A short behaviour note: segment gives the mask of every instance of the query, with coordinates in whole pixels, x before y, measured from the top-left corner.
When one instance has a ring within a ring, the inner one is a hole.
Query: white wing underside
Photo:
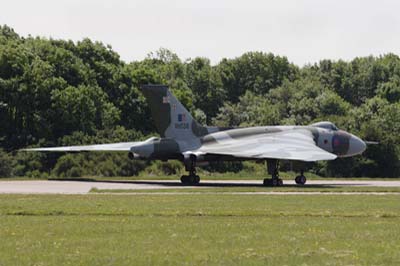
[[[43,151],[64,152],[70,152],[77,151],[75,152],[84,151],[130,151],[131,147],[132,147],[141,143],[143,142],[120,142],[122,143],[100,144],[94,145],[74,146],[52,147],[44,148],[40,148],[22,149],[25,151]]]
[[[337,156],[318,147],[314,142],[312,133],[309,130],[297,129],[295,130],[289,130],[278,132],[238,138],[229,138],[229,131],[225,133],[224,137],[220,139],[216,138],[216,142],[204,145],[193,153],[204,154],[229,155],[234,157],[243,158],[266,159],[298,160],[303,161],[335,160]]]
[[[268,159],[296,160],[305,161],[332,160],[338,158],[334,154],[327,152],[315,145],[311,131],[297,129],[295,130],[287,130],[279,132],[235,138],[229,137],[229,131],[215,133],[210,136],[215,136],[216,142],[204,145],[198,149],[190,152],[198,154],[207,154],[226,155],[241,158]],[[95,145],[73,146],[39,148],[23,149],[26,151],[50,151],[57,152],[102,151],[130,151],[132,147],[143,142],[123,142],[121,143],[101,144]]]

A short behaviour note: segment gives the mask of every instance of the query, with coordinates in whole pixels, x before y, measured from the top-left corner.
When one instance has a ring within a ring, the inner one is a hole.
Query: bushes
[[[15,162],[14,158],[7,153],[2,150],[0,150],[0,177],[11,177],[13,174],[13,167],[15,163]]]
[[[130,160],[126,155],[126,153],[87,153],[85,154],[67,154],[60,157],[52,172],[53,176],[65,178],[72,177],[95,176],[115,177],[118,176],[137,176],[140,172],[145,171],[146,174],[153,175],[179,175],[183,170],[183,165],[181,162],[173,160],[167,162],[155,161],[150,164],[145,161]]]
[[[204,169],[210,172],[217,172],[221,173],[226,172],[232,172],[236,173],[242,170],[243,168],[243,163],[239,161],[229,161],[225,162],[221,161],[212,161],[214,162],[210,162],[208,166],[205,166]]]
[[[175,160],[171,160],[166,162],[160,161],[154,161],[151,165],[151,166],[147,168],[145,172],[148,174],[153,175],[176,175],[181,173],[184,169],[183,164],[180,162]]]
[[[55,167],[54,166],[53,172],[56,176],[63,177],[81,177],[83,173],[82,168],[80,165],[80,161],[78,156],[75,156],[75,154],[67,154],[67,155],[60,157]]]
[[[36,178],[47,174],[45,167],[48,155],[43,153],[20,152],[13,155],[15,162],[13,170],[13,176],[20,176]]]
[[[146,163],[142,161],[133,161],[129,159],[125,153],[77,153],[75,154],[66,154],[59,158],[52,172],[54,176],[67,178],[68,177],[98,176],[104,176],[108,177],[119,176],[132,176],[137,175],[146,167]]]

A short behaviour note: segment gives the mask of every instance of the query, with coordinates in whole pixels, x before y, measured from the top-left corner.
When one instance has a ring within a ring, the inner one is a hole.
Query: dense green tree
[[[186,78],[188,87],[192,90],[194,98],[194,105],[205,113],[206,117],[206,122],[211,124],[211,119],[215,117],[226,98],[226,91],[223,90],[222,86],[222,82],[219,76],[215,70],[210,64],[209,60],[205,58],[196,58],[189,61],[186,65]]]
[[[220,126],[240,126],[244,127],[249,126],[254,126],[277,125],[281,120],[280,114],[278,106],[272,104],[272,103],[268,98],[264,97],[260,97],[248,90],[244,95],[240,97],[239,102],[234,105],[226,103],[222,109],[221,107],[221,112],[214,120],[215,123]]]
[[[385,99],[392,103],[400,101],[400,76],[396,75],[392,76],[388,82],[378,84],[378,88],[377,93],[380,97]]]
[[[74,131],[82,131],[86,133],[94,133],[96,129],[112,128],[119,120],[120,111],[111,103],[108,101],[108,97],[100,87],[91,87],[82,85],[78,87],[70,86],[63,90],[55,90],[51,92],[52,110],[57,118],[59,119],[54,121],[55,134],[56,133],[59,138],[63,134],[57,134],[56,132],[71,134]]]
[[[269,90],[281,85],[285,79],[294,80],[298,72],[298,68],[288,62],[287,58],[276,56],[271,53],[267,54],[260,52],[250,52],[244,54],[240,57],[233,59],[223,59],[217,67],[223,85],[227,92],[228,101],[237,102],[240,96],[247,90],[251,91],[258,94],[264,94],[270,91]]]

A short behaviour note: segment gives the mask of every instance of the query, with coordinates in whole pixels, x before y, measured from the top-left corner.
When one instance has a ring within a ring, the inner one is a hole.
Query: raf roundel
[[[186,117],[185,114],[178,114],[178,122],[185,122],[186,121]]]

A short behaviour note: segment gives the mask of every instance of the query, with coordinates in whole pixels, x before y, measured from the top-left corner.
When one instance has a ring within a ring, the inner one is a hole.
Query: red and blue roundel
[[[178,118],[177,116],[178,120],[178,122],[185,122],[186,120],[186,115],[184,114],[178,114]]]

